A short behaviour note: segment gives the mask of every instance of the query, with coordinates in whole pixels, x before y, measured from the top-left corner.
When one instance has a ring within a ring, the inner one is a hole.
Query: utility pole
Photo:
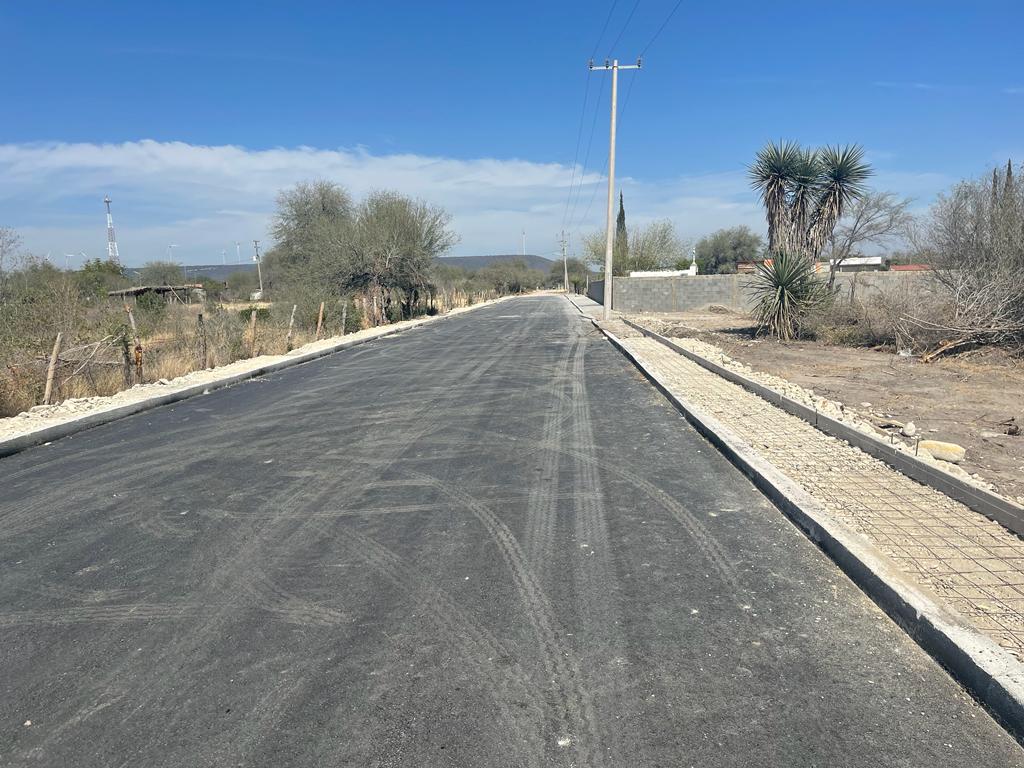
[[[263,300],[263,285],[261,267],[261,263],[259,251],[259,241],[254,239],[253,241],[254,249],[254,260],[257,264],[259,284],[260,300]]]
[[[563,261],[564,290],[568,295],[569,289],[569,283],[567,267],[567,255],[566,248],[567,244],[565,231],[562,229],[560,241]]]
[[[604,65],[595,67],[592,60],[589,64],[590,70],[612,71],[610,134],[610,141],[608,175],[606,242],[604,284],[603,320],[608,320],[612,309],[613,235],[614,188],[616,140],[617,90],[618,70],[623,69],[640,69],[642,65],[639,57],[635,65],[619,65],[618,60],[614,59],[611,63],[606,60]]]

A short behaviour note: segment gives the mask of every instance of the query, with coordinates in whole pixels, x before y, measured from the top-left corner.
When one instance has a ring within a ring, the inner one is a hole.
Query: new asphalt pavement
[[[728,463],[561,297],[520,298],[429,325],[240,385],[147,412],[0,460],[0,766],[72,766],[1019,766],[1024,750]]]

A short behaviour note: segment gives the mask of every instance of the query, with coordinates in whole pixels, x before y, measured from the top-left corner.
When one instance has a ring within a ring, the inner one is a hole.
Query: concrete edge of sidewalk
[[[610,332],[579,309],[609,340],[673,405],[691,424],[753,482],[757,488],[835,562],[851,579],[928,653],[993,714],[1006,730],[1024,746],[1024,667],[1013,656],[968,624],[956,613],[935,602],[895,567],[888,558],[863,538],[832,518],[819,502],[763,458],[717,419],[678,398]]]
[[[302,364],[372,341],[402,333],[439,320],[449,319],[474,310],[493,305],[514,297],[505,296],[451,312],[417,319],[400,327],[380,326],[379,332],[356,339],[344,339],[336,344],[275,361],[259,367],[162,394],[156,394],[143,400],[118,407],[91,413],[14,437],[0,440],[0,459],[20,452],[32,447],[47,443],[148,410],[208,393],[271,373]]]

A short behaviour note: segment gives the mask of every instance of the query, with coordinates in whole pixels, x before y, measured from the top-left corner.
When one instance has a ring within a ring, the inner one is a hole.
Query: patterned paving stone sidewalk
[[[1020,660],[1024,661],[1024,542],[1014,534],[932,488],[917,483],[847,443],[831,437],[737,385],[719,377],[655,341],[641,336],[620,322],[613,321],[610,329],[633,355],[642,360],[677,397],[713,415],[767,460],[819,501],[839,521],[864,536],[891,559],[896,566]]]

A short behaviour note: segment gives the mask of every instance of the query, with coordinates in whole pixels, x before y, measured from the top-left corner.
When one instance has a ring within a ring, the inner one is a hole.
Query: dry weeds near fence
[[[63,325],[47,343],[40,339],[30,347],[9,345],[0,350],[0,416],[11,416],[40,404],[60,402],[72,398],[111,395],[133,385],[173,378],[195,371],[227,364],[247,357],[282,354],[318,339],[354,331],[400,318],[382,318],[379,308],[374,308],[374,297],[358,296],[304,302],[283,300],[271,305],[170,304],[158,309],[156,318],[152,310],[112,303],[90,308],[92,322]],[[496,297],[495,291],[470,292],[447,288],[430,295],[421,313],[435,314]],[[91,339],[87,336],[103,325],[114,325],[116,331]]]

